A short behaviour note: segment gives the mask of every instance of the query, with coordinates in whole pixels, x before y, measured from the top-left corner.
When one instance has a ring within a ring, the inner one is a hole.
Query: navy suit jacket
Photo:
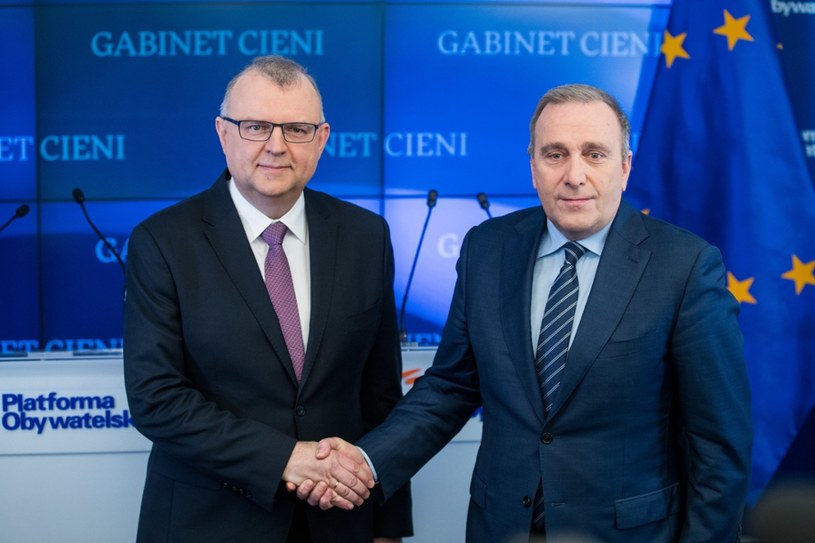
[[[720,251],[690,233],[641,214],[623,201],[610,229],[587,304],[573,342],[553,408],[546,417],[535,372],[529,315],[533,267],[546,220],[542,208],[527,209],[487,221],[468,232],[457,264],[458,277],[447,323],[433,364],[381,426],[357,442],[373,460],[385,497],[399,487],[456,434],[478,406],[483,406],[483,433],[471,482],[467,532],[468,542],[496,543],[530,531],[533,500],[540,480],[544,490],[546,531],[551,540],[571,530],[605,543],[727,542],[737,540],[748,481],[752,438],[749,391],[737,318],[738,304],[726,288]]]
[[[309,189],[304,192],[309,233],[312,294],[310,331],[302,380],[299,388],[278,321],[228,189],[225,173],[209,190],[154,215],[136,227],[130,237],[124,339],[125,381],[133,423],[153,444],[148,466],[139,525],[140,542],[285,541],[297,498],[285,490],[280,478],[297,440],[316,440],[334,434],[353,441],[382,421],[401,396],[401,359],[393,294],[393,257],[388,225],[376,214]],[[368,503],[352,511],[308,509],[308,518],[314,542],[370,542],[375,535],[410,535],[410,489],[406,487],[379,509]]]

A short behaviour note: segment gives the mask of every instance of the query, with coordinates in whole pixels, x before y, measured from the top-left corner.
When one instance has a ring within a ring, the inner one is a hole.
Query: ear
[[[227,135],[226,132],[227,127],[225,122],[220,116],[216,116],[215,121],[215,127],[222,149],[225,150],[226,140]]]
[[[316,138],[318,139],[319,151],[321,154],[325,146],[330,135],[330,125],[326,122],[318,126]]]
[[[632,165],[632,161],[633,153],[629,151],[622,165],[622,190],[625,191],[627,187],[628,180],[631,172]]]
[[[536,176],[535,163],[534,156],[530,156],[530,170],[532,181],[532,185],[537,191],[537,183]]]

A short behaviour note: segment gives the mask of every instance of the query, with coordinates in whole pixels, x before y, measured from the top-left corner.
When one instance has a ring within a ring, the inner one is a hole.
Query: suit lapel
[[[306,355],[302,383],[306,381],[314,365],[323,337],[332,301],[338,250],[340,224],[332,216],[329,208],[310,191],[306,188],[306,213],[309,231],[311,282],[311,313],[308,344],[306,348]]]
[[[534,354],[531,343],[530,311],[532,276],[537,254],[537,250],[544,227],[544,215],[541,211],[526,216],[515,225],[515,236],[511,237],[504,246],[500,268],[501,272],[500,291],[500,321],[507,347],[525,393],[537,417],[542,422],[544,418],[542,399],[534,365]]]
[[[291,360],[273,307],[239,217],[228,190],[225,173],[218,180],[213,187],[204,193],[203,231],[212,248],[243,299],[259,323],[284,369],[296,385],[296,381]]]
[[[548,417],[553,417],[577,387],[618,325],[633,294],[650,257],[650,252],[639,247],[639,243],[648,236],[638,212],[623,201],[607,238],[591,291],[570,351],[559,389]]]

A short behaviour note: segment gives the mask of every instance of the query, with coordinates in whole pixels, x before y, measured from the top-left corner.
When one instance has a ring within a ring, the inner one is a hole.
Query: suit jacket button
[[[299,405],[296,408],[296,415],[300,417],[305,416],[306,412],[305,406]]]
[[[540,437],[540,441],[544,444],[548,444],[552,443],[553,439],[553,435],[552,434],[548,432],[544,432]]]
[[[525,507],[530,507],[532,504],[532,499],[528,496],[524,496],[522,499],[522,505]]]

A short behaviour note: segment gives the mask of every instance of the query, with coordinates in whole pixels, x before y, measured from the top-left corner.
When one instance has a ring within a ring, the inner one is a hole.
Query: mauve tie
[[[284,338],[290,355],[297,380],[300,381],[304,364],[305,352],[298,309],[289,264],[282,246],[282,241],[287,230],[286,225],[281,222],[271,224],[262,234],[262,238],[270,245],[265,261],[265,284],[277,315]]]

